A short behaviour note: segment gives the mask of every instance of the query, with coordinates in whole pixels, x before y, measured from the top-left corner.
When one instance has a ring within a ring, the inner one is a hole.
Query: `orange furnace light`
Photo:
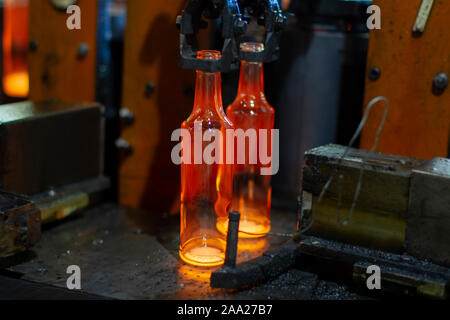
[[[29,90],[29,76],[28,72],[22,71],[24,72],[17,72],[3,75],[3,87],[4,91],[8,96],[15,97],[24,97],[28,96]]]
[[[29,0],[4,0],[3,44],[3,90],[6,95],[13,97],[26,97],[29,93],[29,77],[27,63],[28,37],[29,15]]]

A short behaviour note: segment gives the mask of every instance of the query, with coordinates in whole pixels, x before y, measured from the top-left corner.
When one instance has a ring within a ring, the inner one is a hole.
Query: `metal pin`
[[[417,15],[413,28],[413,33],[415,33],[422,34],[425,30],[425,28],[429,19],[432,8],[434,4],[434,0],[422,0],[422,2]]]
[[[237,251],[238,237],[239,227],[240,213],[236,211],[231,211],[229,214],[229,223],[227,237],[227,241],[224,266],[230,268],[234,268],[236,265]]]

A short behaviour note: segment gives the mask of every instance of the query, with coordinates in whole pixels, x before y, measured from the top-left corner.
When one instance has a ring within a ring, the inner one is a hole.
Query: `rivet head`
[[[31,52],[35,52],[37,50],[38,46],[38,44],[36,40],[31,40],[29,43],[29,49]]]
[[[129,142],[122,138],[120,138],[115,141],[116,148],[128,156],[134,153],[134,149]]]
[[[442,90],[447,88],[448,86],[449,81],[448,77],[445,73],[441,72],[442,73],[438,73],[433,80],[433,86],[437,89],[438,89]]]
[[[80,43],[77,49],[77,57],[80,59],[85,58],[88,54],[90,50],[90,49],[89,45],[85,43]]]
[[[135,120],[134,115],[128,108],[121,108],[119,112],[120,119],[122,120],[125,125],[131,125],[133,124]]]
[[[380,69],[376,67],[372,67],[369,71],[368,76],[370,80],[375,81],[379,79],[381,75],[381,73]]]
[[[155,86],[156,87],[154,83],[150,82],[148,82],[145,87],[145,91],[147,95],[151,95],[155,90]]]

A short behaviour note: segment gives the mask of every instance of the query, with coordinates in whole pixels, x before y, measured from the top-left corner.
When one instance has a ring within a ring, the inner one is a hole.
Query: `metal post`
[[[236,211],[231,211],[229,214],[229,223],[227,237],[227,241],[224,266],[226,267],[233,268],[236,266],[237,248],[239,227],[240,213]]]

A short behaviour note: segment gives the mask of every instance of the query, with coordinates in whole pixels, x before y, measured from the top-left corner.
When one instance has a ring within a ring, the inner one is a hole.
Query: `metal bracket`
[[[426,25],[429,19],[430,14],[434,3],[434,0],[422,0],[422,2],[417,15],[414,26],[412,31],[415,33],[419,33],[421,34],[425,31]]]
[[[271,62],[277,60],[279,56],[279,35],[286,25],[287,19],[281,10],[277,0],[190,0],[183,11],[181,16],[177,16],[177,25],[180,30],[180,65],[181,69],[198,70],[209,72],[227,72],[238,69],[240,60],[259,62]],[[221,60],[205,60],[197,59],[198,46],[197,35],[199,30],[207,26],[207,22],[202,20],[202,16],[208,19],[216,20],[221,18],[223,43]],[[266,31],[265,42],[265,49],[257,53],[240,51],[240,37],[246,33],[247,21],[250,16],[258,17],[258,23],[265,26]],[[246,18],[241,13],[240,8],[244,8]]]
[[[236,41],[236,37],[244,33],[246,24],[242,17],[236,0],[214,0],[210,1],[198,0],[190,0],[181,15],[177,17],[177,24],[180,29],[180,57],[179,64],[182,69],[197,70],[201,70],[209,72],[227,72],[238,68],[239,62],[237,58],[239,45]],[[202,20],[202,15],[210,19],[215,20],[222,16],[222,35],[224,42],[222,49],[222,57],[218,60],[207,60],[197,59],[196,56],[199,49],[198,46],[197,35],[200,29],[207,27],[207,22]]]

